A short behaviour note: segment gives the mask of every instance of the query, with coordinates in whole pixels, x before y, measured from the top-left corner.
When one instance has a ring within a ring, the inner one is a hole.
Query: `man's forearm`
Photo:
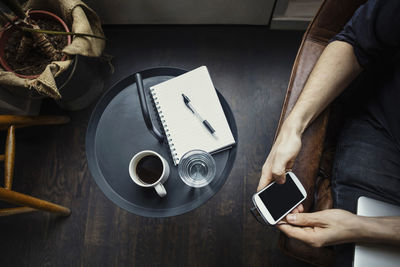
[[[349,44],[344,42],[336,41],[329,44],[321,55],[309,77],[295,106],[283,124],[267,158],[262,169],[258,190],[260,190],[274,180],[280,183],[284,183],[286,170],[292,168],[297,156],[301,149],[301,138],[304,131],[308,126],[326,107],[330,103],[341,93],[360,72],[361,68],[354,54],[353,47]]]
[[[360,238],[355,242],[382,243],[389,244],[400,245],[400,217],[363,217],[359,216],[360,223],[359,234]]]
[[[284,124],[284,128],[289,128],[301,134],[306,128],[355,78],[362,70],[354,54],[353,48],[349,43],[338,41],[334,41],[327,46],[321,55],[313,69],[296,104]]]

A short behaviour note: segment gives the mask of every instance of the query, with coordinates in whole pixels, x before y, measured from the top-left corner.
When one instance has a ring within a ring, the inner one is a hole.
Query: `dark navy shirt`
[[[366,111],[369,113],[371,120],[377,127],[382,127],[394,140],[400,149],[400,0],[370,0],[357,9],[353,16],[340,33],[333,38],[333,40],[345,41],[353,46],[355,55],[359,63],[369,74],[370,81],[364,85],[372,88],[372,94],[365,104]]]

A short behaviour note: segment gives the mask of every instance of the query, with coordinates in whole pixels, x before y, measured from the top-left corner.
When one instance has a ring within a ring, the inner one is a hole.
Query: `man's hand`
[[[279,225],[278,228],[288,236],[302,241],[314,247],[318,247],[343,243],[352,242],[359,240],[361,240],[363,232],[360,232],[361,221],[360,217],[344,210],[336,209],[331,209],[313,213],[292,213],[286,216],[286,222],[290,224]]]
[[[268,157],[267,158],[262,168],[262,172],[257,191],[259,191],[273,181],[276,180],[277,183],[283,184],[286,180],[285,175],[286,171],[292,168],[295,160],[301,148],[301,137],[300,133],[293,129],[283,127],[275,142]]]

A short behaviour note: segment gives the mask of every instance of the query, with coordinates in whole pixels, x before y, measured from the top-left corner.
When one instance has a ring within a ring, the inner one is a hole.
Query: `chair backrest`
[[[314,19],[310,24],[306,33],[308,39],[321,42],[327,44],[331,38],[341,31],[346,22],[350,19],[357,8],[361,5],[367,1],[365,0],[325,0],[322,4],[319,10]]]

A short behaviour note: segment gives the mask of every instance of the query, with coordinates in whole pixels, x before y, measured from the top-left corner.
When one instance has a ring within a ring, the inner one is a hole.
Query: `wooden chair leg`
[[[2,200],[14,204],[31,207],[32,208],[60,214],[60,215],[69,216],[71,213],[70,209],[50,202],[46,201],[27,195],[10,190],[4,188],[0,188],[0,200]]]
[[[23,213],[35,211],[37,211],[36,209],[28,207],[18,207],[14,208],[0,209],[0,216],[5,216],[18,214]]]
[[[5,160],[4,171],[4,183],[4,187],[7,189],[11,189],[12,185],[13,176],[14,170],[15,148],[15,126],[11,125],[8,130],[6,142]]]
[[[70,118],[66,116],[28,116],[6,115],[1,115],[0,118],[0,126],[15,125],[17,128],[24,127],[42,125],[50,125],[65,124],[69,122]]]

